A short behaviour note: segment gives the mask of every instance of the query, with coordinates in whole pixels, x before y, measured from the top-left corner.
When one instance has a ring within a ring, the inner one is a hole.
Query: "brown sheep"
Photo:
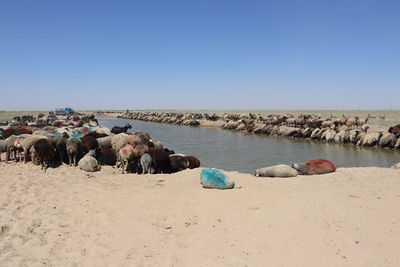
[[[187,168],[192,169],[200,167],[200,160],[193,156],[185,156],[185,157],[189,162],[189,167]]]

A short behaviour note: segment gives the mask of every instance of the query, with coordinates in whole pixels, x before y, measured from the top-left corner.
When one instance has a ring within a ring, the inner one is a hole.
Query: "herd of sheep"
[[[314,115],[302,115],[295,116],[289,114],[285,116],[273,115],[257,115],[249,113],[239,115],[237,114],[215,114],[164,112],[134,112],[121,115],[120,118],[184,125],[191,126],[199,126],[202,120],[218,122],[221,128],[234,131],[251,133],[256,134],[265,134],[283,136],[297,138],[305,138],[329,142],[340,143],[350,143],[361,146],[395,149],[400,149],[400,124],[389,128],[387,132],[372,132],[366,123],[370,116],[363,120],[357,117],[351,118],[344,116],[337,118],[333,116],[327,119],[321,119],[321,117]]]
[[[94,115],[88,116],[82,114],[68,116],[40,115],[36,117],[31,116],[15,117],[6,127],[0,128],[0,161],[2,152],[6,152],[6,162],[11,160],[27,162],[31,160],[34,164],[41,164],[42,169],[63,164],[78,166],[83,170],[91,172],[100,170],[100,165],[109,165],[121,168],[122,173],[130,172],[137,173],[171,173],[183,170],[187,168],[196,168],[200,166],[200,162],[196,157],[177,154],[173,151],[163,147],[160,141],[154,142],[149,134],[139,131],[132,133],[127,131],[132,127],[128,124],[124,127],[114,127],[110,130],[106,127],[99,125]]]

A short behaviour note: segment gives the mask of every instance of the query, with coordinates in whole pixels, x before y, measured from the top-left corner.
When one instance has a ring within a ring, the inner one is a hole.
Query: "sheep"
[[[316,139],[317,138],[317,134],[322,130],[319,128],[315,128],[312,132],[310,136],[311,139]]]
[[[81,145],[83,153],[87,153],[91,150],[94,150],[98,148],[98,142],[96,138],[91,136],[85,136],[81,138],[82,145]]]
[[[297,175],[297,170],[296,170],[290,166],[283,164],[279,164],[281,165],[277,165],[263,168],[257,169],[254,175],[257,177],[296,177]]]
[[[55,152],[54,148],[51,143],[50,140],[46,139],[40,139],[34,144],[34,148],[36,152],[36,156],[39,161],[40,161],[41,165],[41,169],[43,169],[47,170],[50,164],[50,161],[54,158]]]
[[[14,142],[15,151],[18,153],[18,161],[22,161],[22,153],[23,149],[22,147],[22,143],[26,138],[30,136],[31,135],[26,135],[25,134],[17,136]],[[17,157],[15,160],[17,161]]]
[[[152,158],[152,164],[154,169],[156,173],[172,173],[171,162],[168,153],[162,150],[153,148],[149,148],[148,152]]]
[[[124,145],[119,151],[118,156],[121,162],[122,174],[123,174],[126,172],[124,171],[129,172],[130,168],[130,164],[133,158],[134,154],[134,149],[132,145],[128,144]]]
[[[32,135],[35,136],[46,136],[50,135],[50,132],[42,130],[40,130],[33,132]]]
[[[101,126],[95,129],[96,133],[101,134],[105,134],[109,136],[114,134],[112,133],[111,132],[107,127],[103,127]]]
[[[336,167],[333,163],[328,160],[324,159],[317,159],[313,160],[310,160],[304,163],[297,163],[291,164],[291,167],[297,170],[298,174],[308,175],[319,174],[323,174],[336,171]]]
[[[49,139],[45,136],[39,135],[31,135],[27,137],[22,141],[21,146],[23,150],[24,154],[23,159],[24,157],[24,163],[27,163],[29,154],[30,153],[30,149],[38,140],[43,139]]]
[[[176,172],[184,170],[188,168],[189,166],[189,162],[185,157],[184,155],[174,154],[169,156],[170,159],[172,172]]]
[[[57,128],[55,131],[55,133],[64,134],[70,135],[69,136],[73,133],[71,129],[64,127],[60,128]]]
[[[373,146],[377,145],[383,133],[381,132],[376,133],[376,132],[374,133],[366,133],[362,140],[362,142],[360,144],[363,146]]]
[[[12,135],[32,134],[33,132],[31,128],[32,127],[21,126],[17,127],[11,127],[3,131],[3,138],[7,138],[11,136]]]
[[[36,165],[37,163],[37,156],[36,151],[34,147],[35,146],[31,146],[30,150],[30,154],[32,161],[32,163]]]
[[[92,137],[96,138],[96,139],[104,137],[105,137],[109,136],[107,134],[99,133],[98,133],[94,131],[95,132],[91,132],[85,135],[85,137],[91,136]]]
[[[332,142],[334,140],[336,133],[334,130],[330,129],[326,131],[325,131],[321,137],[321,140],[326,140],[328,142]]]
[[[394,147],[395,149],[399,149],[400,151],[400,139],[399,137]]]
[[[141,131],[138,131],[134,133],[134,137],[135,136],[139,137],[141,141],[140,142],[140,143],[145,144],[149,147],[154,147],[154,144],[151,138],[151,136],[147,133],[145,133]]]
[[[234,181],[227,176],[221,171],[216,169],[203,169],[200,174],[200,181],[203,187],[203,188],[220,189],[230,189],[234,188],[235,184]]]
[[[125,133],[129,130],[127,129],[131,129],[133,127],[129,124],[126,124],[124,127],[114,126],[111,131],[111,132],[115,134]]]
[[[112,140],[112,136],[107,136],[105,137],[97,138],[98,146],[98,148],[111,148],[112,146],[111,142]]]
[[[85,171],[88,172],[95,172],[100,170],[101,168],[98,163],[98,162],[95,157],[95,150],[90,150],[86,155],[79,160],[78,165],[80,169]]]
[[[361,130],[366,133],[367,133],[370,128],[368,125],[365,124],[361,126]]]
[[[140,158],[140,163],[142,171],[142,174],[151,173],[152,158],[151,157],[148,153],[144,153]]]
[[[134,149],[131,162],[131,170],[134,172],[138,172],[139,174],[139,166],[140,168],[139,160],[143,154],[148,152],[149,147],[145,144],[139,143],[141,144],[139,144],[135,146],[131,146],[135,148]]]
[[[315,139],[320,140],[322,139],[322,137],[327,130],[329,130],[329,128],[324,128],[322,129],[316,134]]]
[[[118,165],[120,161],[119,158],[119,153],[118,153],[121,148],[128,144],[134,147],[135,147],[140,144],[142,144],[142,140],[138,136],[134,135],[128,135],[124,133],[120,133],[122,134],[118,134],[112,137],[111,142],[112,147],[113,149],[117,154],[117,165]]]
[[[0,162],[1,160],[1,155],[3,152],[7,152],[7,144],[6,140],[0,140]]]
[[[49,136],[48,138],[52,144],[54,148],[56,148],[56,144],[62,139],[64,138],[61,136]]]
[[[117,160],[117,155],[112,148],[98,148],[96,152],[96,158],[98,161],[100,165],[108,165],[113,166],[116,164]]]
[[[116,153],[124,146],[127,144],[126,137],[129,136],[125,133],[121,133],[113,136],[111,140],[111,145],[113,149]]]
[[[133,134],[141,138],[143,142],[144,141],[147,142],[151,140],[152,139],[150,135],[149,134],[142,131],[137,131]]]
[[[169,155],[176,154],[174,150],[171,150],[167,148],[164,148],[161,150],[165,152]]]
[[[145,153],[147,153],[149,148],[146,144],[141,144],[143,143],[139,144],[134,147],[135,151],[134,157],[139,158]]]
[[[364,132],[359,132],[356,137],[355,142],[355,143],[357,146],[361,146],[363,144],[365,136],[366,136],[366,133]]]
[[[53,126],[46,126],[41,129],[44,131],[51,132],[54,131],[55,131],[60,128]]]
[[[400,124],[393,126],[389,128],[388,132],[394,134],[396,137],[400,137],[400,136],[398,136],[400,133]]]
[[[68,155],[66,147],[66,143],[68,139],[69,138],[60,138],[62,139],[58,139],[57,143],[55,144],[56,152],[58,155],[58,159],[59,159],[61,164],[66,163],[70,163],[65,161],[68,159]]]
[[[76,165],[77,167],[77,161],[79,154],[81,151],[81,147],[82,143],[80,139],[76,138],[69,138],[66,142],[66,148],[69,159],[69,164],[71,167],[73,163],[75,167]]]
[[[350,133],[346,131],[342,130],[341,130],[335,135],[334,140],[334,142],[339,143],[345,143],[350,141]]]
[[[188,168],[190,169],[199,168],[200,166],[200,160],[193,156],[186,156],[184,157],[188,160],[189,164]]]
[[[324,121],[321,123],[321,127],[325,128],[330,127],[333,125],[333,121]]]
[[[357,144],[358,139],[357,141],[357,139],[360,132],[359,130],[350,130],[349,135],[349,141],[353,144]]]
[[[6,161],[7,163],[10,159],[12,151],[13,153],[14,151],[14,159],[17,160],[17,149],[14,145],[14,143],[17,138],[16,134],[11,136],[9,136],[6,140],[7,151],[6,156]]]
[[[118,168],[119,166],[120,162],[119,155],[119,150],[127,144],[127,140],[126,139],[128,135],[124,133],[119,133],[121,134],[116,134],[116,135],[112,137],[111,142],[112,149],[114,150],[117,155],[117,160],[116,164]]]
[[[93,127],[98,126],[98,122],[97,119],[93,119],[95,120],[91,120],[88,122],[89,126]]]
[[[387,147],[392,148],[394,147],[396,142],[396,138],[394,134],[390,133],[383,133],[383,134],[379,140],[378,145],[380,148]]]
[[[156,141],[154,144],[154,148],[159,149],[163,149],[163,145],[161,141]]]

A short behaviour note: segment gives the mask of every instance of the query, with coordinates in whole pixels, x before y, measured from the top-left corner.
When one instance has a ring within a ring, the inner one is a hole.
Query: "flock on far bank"
[[[159,141],[153,142],[150,134],[140,131],[133,133],[127,131],[132,128],[128,123],[125,127],[114,127],[110,129],[100,125],[94,115],[87,116],[82,114],[77,114],[66,116],[57,116],[50,112],[48,116],[40,113],[37,117],[31,116],[16,117],[4,127],[0,129],[0,161],[2,152],[6,153],[6,162],[13,160],[26,163],[31,160],[35,164],[41,164],[43,170],[51,166],[55,167],[64,164],[79,166],[82,170],[91,172],[100,170],[102,164],[119,167],[122,173],[174,173],[188,168],[192,169],[200,167],[200,162],[196,157],[178,154],[167,148]]]
[[[186,126],[200,126],[203,120],[218,122],[221,128],[238,132],[243,132],[257,134],[274,135],[295,138],[309,139],[335,143],[349,143],[360,146],[385,148],[390,149],[400,149],[400,123],[391,127],[386,131],[371,131],[367,123],[373,116],[369,115],[364,119],[357,117],[350,118],[344,115],[340,117],[331,117],[323,120],[320,116],[308,114],[302,114],[295,116],[290,114],[283,116],[271,114],[272,115],[264,115],[248,113],[242,114],[219,114],[197,113],[161,112],[134,112],[121,115],[118,117],[120,118],[183,125]],[[382,115],[380,119],[386,119]]]

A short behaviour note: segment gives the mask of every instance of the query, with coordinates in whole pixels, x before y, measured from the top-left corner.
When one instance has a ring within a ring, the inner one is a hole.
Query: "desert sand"
[[[98,173],[86,173],[74,167],[64,166],[54,169],[50,168],[45,172],[31,163],[8,163],[0,162],[0,266],[400,266],[400,170],[380,168],[339,168],[335,173],[311,176],[299,176],[295,178],[260,178],[235,172],[226,172],[236,183],[236,188],[231,190],[202,189],[199,179],[200,169],[188,170],[174,174],[143,175],[129,174],[123,175],[111,167],[105,167]]]

